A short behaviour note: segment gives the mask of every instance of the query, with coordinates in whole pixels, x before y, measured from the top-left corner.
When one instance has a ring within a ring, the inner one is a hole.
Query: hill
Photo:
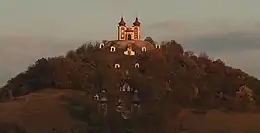
[[[183,109],[191,110],[196,109],[195,113],[207,113],[208,110],[216,110],[228,112],[258,112],[259,108],[259,92],[260,83],[258,79],[247,74],[241,70],[227,66],[220,59],[214,60],[209,58],[207,54],[202,53],[197,56],[193,52],[186,51],[174,40],[157,45],[150,37],[143,41],[107,41],[85,44],[73,51],[69,51],[66,56],[39,59],[34,65],[29,67],[27,71],[19,74],[15,77],[9,80],[7,84],[1,89],[0,96],[4,104],[11,100],[14,102],[21,97],[27,97],[42,91],[48,88],[56,88],[51,92],[56,94],[70,90],[75,98],[80,98],[74,92],[79,91],[84,95],[83,99],[85,107],[83,121],[88,124],[87,128],[88,132],[98,133],[99,132],[145,132],[149,131],[154,132],[177,132],[176,121],[178,116]],[[39,109],[46,113],[40,114],[35,116],[47,117],[56,112],[49,112],[45,109]],[[56,123],[72,121],[70,117],[65,112],[66,120],[57,121]],[[55,101],[49,101],[51,107],[57,111],[59,107],[54,107]],[[45,98],[46,99],[40,102],[43,108],[48,100],[53,98]],[[32,98],[35,103],[27,106],[33,107],[37,107],[37,99]],[[15,103],[9,105],[17,108],[24,105],[18,102],[16,106]],[[63,114],[64,110],[61,109],[57,112],[57,116]],[[43,95],[47,97],[53,95],[52,93]],[[32,132],[33,128],[26,127]],[[27,112],[26,109],[20,112]],[[14,120],[19,124],[19,120]],[[75,114],[81,114],[79,111]],[[74,125],[69,122],[68,125]],[[25,125],[20,122],[20,125]]]
[[[86,118],[82,115],[88,115],[84,110],[84,106],[78,103],[85,102],[81,99],[84,97],[84,93],[81,93],[81,91],[65,90],[61,91],[54,89],[46,89],[34,93],[20,97],[12,101],[0,104],[1,109],[0,112],[0,119],[6,124],[10,124],[15,125],[12,127],[2,126],[1,129],[11,130],[15,129],[14,127],[18,127],[19,131],[14,133],[48,133],[55,129],[56,131],[63,132],[68,131],[73,129],[78,132],[85,132],[87,124],[80,120]],[[25,130],[27,132],[21,132]],[[6,133],[2,131],[1,133]]]

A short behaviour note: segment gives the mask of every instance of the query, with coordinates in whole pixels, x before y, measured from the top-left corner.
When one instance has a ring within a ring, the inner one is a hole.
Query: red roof
[[[126,24],[126,23],[123,19],[123,17],[121,17],[121,21],[118,23],[120,27],[121,26],[125,26]]]
[[[141,24],[136,16],[136,19],[134,23],[132,24],[135,26],[140,26]]]

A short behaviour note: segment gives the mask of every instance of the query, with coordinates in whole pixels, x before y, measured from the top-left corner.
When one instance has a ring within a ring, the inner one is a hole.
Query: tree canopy
[[[74,89],[87,91],[86,99],[88,110],[94,117],[89,117],[89,122],[92,128],[89,128],[90,132],[97,133],[106,132],[121,133],[166,132],[174,131],[173,126],[173,119],[178,113],[181,107],[197,108],[201,107],[209,109],[216,108],[225,108],[235,110],[241,106],[247,104],[251,106],[259,107],[259,90],[260,84],[259,80],[247,74],[241,70],[226,66],[224,62],[219,59],[213,60],[204,52],[197,56],[191,51],[184,51],[183,47],[173,40],[168,42],[162,42],[160,50],[153,50],[131,57],[116,53],[111,54],[108,50],[99,49],[98,44],[90,42],[79,47],[78,49],[69,51],[65,56],[38,59],[35,64],[29,67],[27,71],[21,73],[9,80],[7,84],[0,90],[0,98],[4,100],[14,97],[25,95],[32,92],[47,88],[64,89]],[[114,66],[116,62],[120,62],[120,68],[115,68]],[[145,40],[153,44],[154,42],[151,37]],[[126,90],[123,92],[119,91],[120,87]],[[96,111],[99,107],[102,111]],[[94,97],[100,100],[93,100]],[[138,63],[138,68],[134,65]]]

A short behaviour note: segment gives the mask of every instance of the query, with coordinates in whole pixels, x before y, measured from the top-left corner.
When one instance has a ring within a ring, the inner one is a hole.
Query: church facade
[[[137,17],[134,22],[132,27],[130,27],[126,26],[126,22],[124,20],[122,16],[121,19],[119,23],[118,24],[118,40],[140,40],[141,36],[140,35],[140,27],[141,23],[139,21]]]
[[[114,40],[100,43],[99,46],[100,49],[107,49],[105,50],[112,52],[110,53],[115,53],[119,52],[125,55],[129,56],[133,56],[139,54],[141,54],[145,52],[157,49],[160,49],[160,45],[156,44],[154,45],[148,42],[141,39],[140,30],[141,23],[139,21],[137,17],[133,23],[133,26],[129,27],[130,26],[126,26],[126,22],[124,20],[122,16],[121,19],[119,23],[118,24],[118,35],[117,40]],[[116,65],[115,68],[119,68],[120,66],[121,65]]]

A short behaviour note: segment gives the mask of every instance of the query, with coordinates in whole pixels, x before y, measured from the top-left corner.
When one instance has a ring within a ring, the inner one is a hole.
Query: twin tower
[[[127,28],[126,23],[123,18],[124,17],[121,17],[121,21],[118,24],[118,40],[140,40],[140,27],[141,23],[139,21],[137,17],[136,20],[134,22],[132,27],[128,27]]]

